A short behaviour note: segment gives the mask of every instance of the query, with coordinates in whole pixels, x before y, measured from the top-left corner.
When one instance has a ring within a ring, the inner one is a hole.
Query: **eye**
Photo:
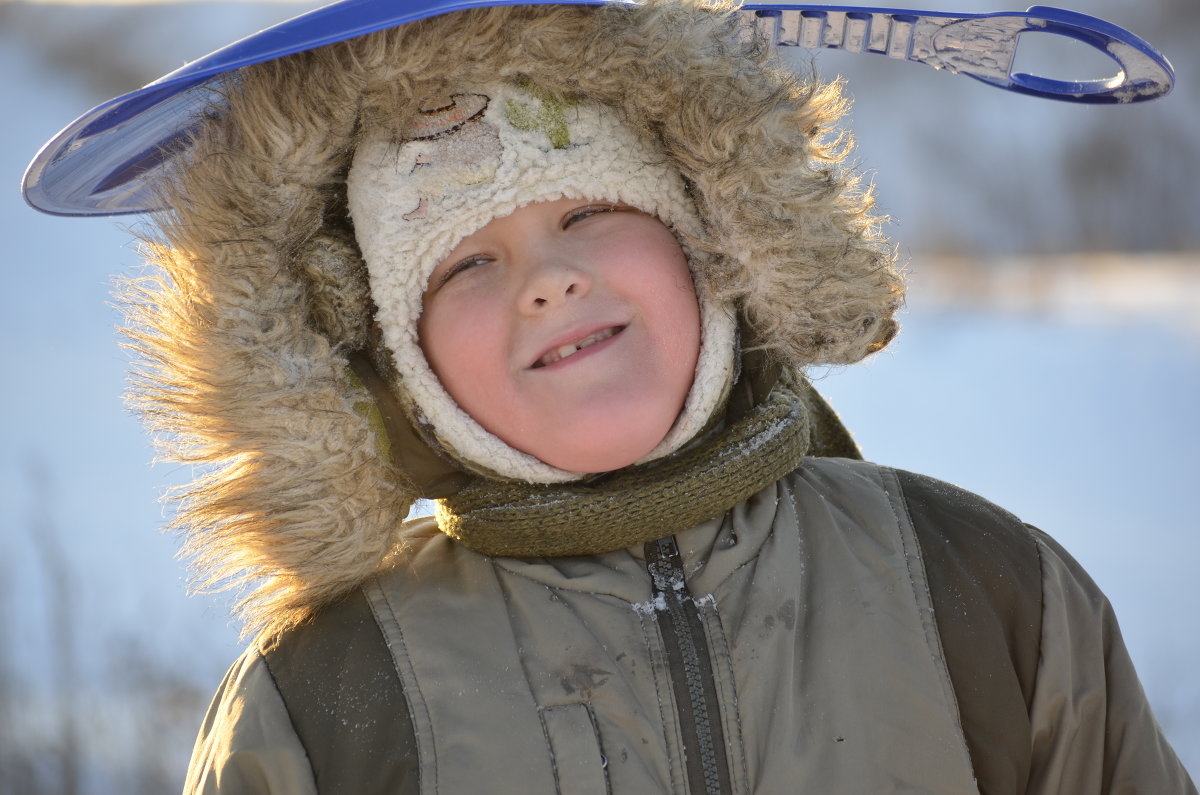
[[[631,209],[625,205],[609,203],[596,203],[574,208],[567,213],[562,222],[562,228],[565,230],[577,222],[599,215],[624,211]]]
[[[431,281],[434,289],[440,288],[456,276],[493,261],[488,256],[473,254],[450,265],[439,273],[435,273]]]

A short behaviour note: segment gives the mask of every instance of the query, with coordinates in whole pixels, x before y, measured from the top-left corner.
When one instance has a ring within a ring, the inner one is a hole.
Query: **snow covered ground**
[[[16,191],[17,178],[35,149],[58,128],[102,98],[48,70],[35,45],[0,36],[0,105],[6,109],[0,148],[0,226],[5,244],[0,310],[0,370],[6,374],[0,396],[0,749],[42,746],[43,780],[58,757],[76,752],[84,792],[131,791],[136,780],[164,785],[147,791],[175,790],[205,701],[240,646],[219,598],[185,596],[186,573],[174,559],[176,540],[155,532],[167,518],[157,498],[166,486],[187,481],[188,472],[148,465],[153,453],[137,423],[120,406],[126,358],[118,346],[109,279],[138,265],[130,234],[112,221],[50,218],[25,209]],[[1056,536],[1079,558],[1110,596],[1160,720],[1193,773],[1200,773],[1199,585],[1193,561],[1200,557],[1200,525],[1194,500],[1200,435],[1199,257],[1086,257],[1087,267],[1019,259],[989,270],[924,258],[913,255],[914,285],[902,335],[893,348],[862,366],[820,374],[819,386],[841,412],[869,458],[951,480],[994,500]],[[898,213],[934,194],[960,193],[969,198],[989,186],[912,166],[912,146],[889,133],[911,113],[931,114],[947,108],[940,95],[926,94],[918,112],[909,90],[903,103],[890,110],[860,99],[859,121],[864,160],[878,171],[886,209]],[[933,91],[982,91],[1000,107],[1034,115],[1042,103],[1013,100],[991,89],[936,75]],[[208,14],[192,14],[175,35],[193,42]],[[1038,215],[1036,178],[1028,194],[993,197],[993,201],[1024,202]],[[188,58],[229,36],[209,30]],[[908,80],[907,72],[888,75],[883,98]],[[991,240],[983,231],[964,226],[961,238]],[[897,230],[908,249],[919,250],[902,223]],[[961,135],[980,130],[959,118]],[[1049,117],[1066,118],[1069,112],[1055,105]],[[70,722],[53,705],[70,704]]]

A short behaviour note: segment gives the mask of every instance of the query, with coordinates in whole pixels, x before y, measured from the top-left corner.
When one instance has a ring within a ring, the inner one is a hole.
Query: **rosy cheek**
[[[456,346],[452,335],[452,331],[443,320],[443,314],[440,307],[436,308],[429,306],[428,301],[418,324],[418,341],[428,363],[440,380],[444,381],[446,371],[452,367],[452,353]]]
[[[469,413],[474,413],[481,395],[487,393],[490,373],[494,366],[494,356],[489,347],[495,335],[489,325],[486,312],[477,307],[462,305],[458,301],[440,304],[432,311],[428,311],[420,326],[421,346],[432,369],[443,386],[458,405]]]

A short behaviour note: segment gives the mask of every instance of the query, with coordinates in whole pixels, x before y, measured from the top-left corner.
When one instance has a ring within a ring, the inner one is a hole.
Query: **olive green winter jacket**
[[[1075,562],[1049,538],[974,495],[930,479],[841,459],[808,459],[800,469],[718,518],[663,542],[593,557],[527,560],[486,558],[455,544],[426,519],[410,523],[411,556],[268,651],[252,647],[230,671],[201,730],[185,790],[190,793],[394,792],[399,793],[1011,793],[1196,793],[1150,712],[1105,598]]]

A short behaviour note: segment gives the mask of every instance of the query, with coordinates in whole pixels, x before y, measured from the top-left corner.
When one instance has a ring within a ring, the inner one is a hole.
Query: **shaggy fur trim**
[[[759,340],[789,367],[856,361],[891,339],[903,288],[871,208],[870,192],[840,167],[848,142],[831,130],[844,108],[837,85],[801,84],[762,42],[737,42],[732,8],[655,0],[646,7],[517,6],[463,11],[243,69],[230,78],[165,192],[171,210],[149,252],[163,276],[130,286],[131,341],[145,356],[134,399],[153,429],[165,434],[168,457],[200,465],[204,474],[183,495],[178,520],[204,587],[242,587],[240,610],[247,631],[279,632],[357,585],[381,565],[416,494],[404,474],[375,454],[369,422],[353,409],[360,396],[346,368],[346,354],[368,337],[372,308],[345,211],[344,180],[359,130],[412,117],[420,101],[457,85],[526,79],[558,95],[578,94],[612,106],[637,130],[656,139],[686,179],[706,228],[689,246],[709,254],[702,277],[717,298],[738,305]]]

